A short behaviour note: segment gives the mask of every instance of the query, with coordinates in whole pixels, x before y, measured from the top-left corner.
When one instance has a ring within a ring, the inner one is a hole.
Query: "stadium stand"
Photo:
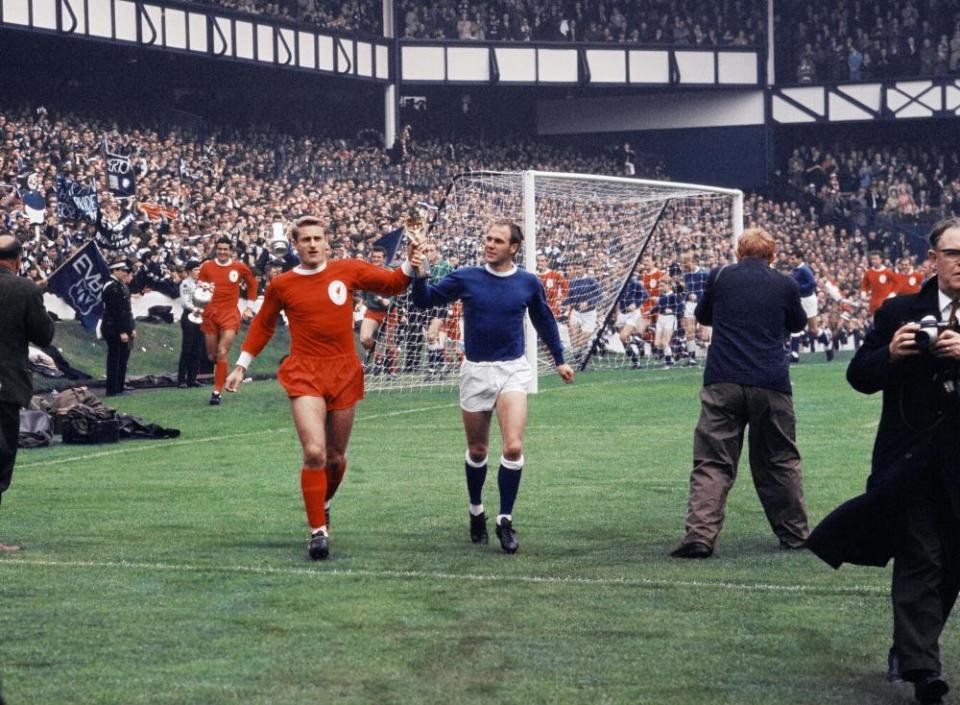
[[[784,80],[805,83],[828,81],[854,81],[883,78],[940,77],[957,73],[960,57],[960,4],[954,0],[935,2],[908,0],[903,3],[833,3],[822,0],[809,2],[777,4],[776,28],[778,73]]]

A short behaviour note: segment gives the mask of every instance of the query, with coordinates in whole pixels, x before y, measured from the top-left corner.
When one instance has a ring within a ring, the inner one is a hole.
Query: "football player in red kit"
[[[242,345],[242,351],[236,366],[227,378],[225,388],[229,392],[239,391],[247,369],[271,338],[281,309],[286,313],[291,338],[289,355],[280,366],[277,378],[288,394],[303,453],[301,485],[310,531],[308,552],[311,559],[322,560],[329,555],[329,504],[343,478],[347,463],[346,453],[354,419],[355,406],[364,396],[364,374],[353,340],[353,294],[355,290],[371,291],[384,296],[398,295],[406,289],[415,271],[408,260],[395,271],[356,259],[327,260],[329,245],[323,220],[307,215],[299,219],[291,230],[293,245],[301,261],[300,265],[274,279]],[[420,242],[419,234],[408,233],[410,258],[414,257]]]
[[[247,265],[233,260],[233,247],[230,239],[224,235],[216,241],[214,258],[206,261],[201,266],[197,281],[213,284],[212,298],[203,310],[202,328],[208,357],[215,365],[214,389],[210,399],[210,405],[219,405],[227,373],[229,352],[242,321],[249,321],[255,313],[248,305],[241,315],[238,307],[241,281],[245,283],[248,296],[255,298],[258,288],[256,277]]]

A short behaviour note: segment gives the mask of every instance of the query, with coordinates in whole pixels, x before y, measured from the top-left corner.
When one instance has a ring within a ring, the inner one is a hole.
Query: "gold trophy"
[[[404,233],[408,242],[417,248],[421,247],[425,240],[426,234],[427,224],[421,212],[417,210],[411,210],[403,224]],[[418,269],[419,275],[422,277],[429,275],[429,263],[424,259]]]

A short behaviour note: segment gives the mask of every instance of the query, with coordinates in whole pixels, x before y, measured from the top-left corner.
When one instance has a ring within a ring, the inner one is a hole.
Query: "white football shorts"
[[[637,328],[641,317],[641,313],[640,309],[636,309],[628,312],[619,312],[616,320],[615,327],[618,329],[628,325]]]
[[[808,318],[818,316],[818,305],[816,293],[815,293],[805,297],[801,297],[801,305]]]
[[[460,380],[460,405],[463,410],[471,412],[488,411],[494,409],[498,396],[507,392],[527,392],[532,379],[532,370],[526,358],[518,358],[510,361],[474,362],[466,360],[462,363],[459,374]]]
[[[675,315],[671,314],[662,314],[658,316],[656,326],[656,331],[659,332],[668,330],[675,331],[677,327],[677,319]]]
[[[596,331],[597,327],[597,314],[596,309],[589,311],[583,311],[573,310],[571,317],[571,323],[579,327],[582,332],[586,334],[590,334]]]

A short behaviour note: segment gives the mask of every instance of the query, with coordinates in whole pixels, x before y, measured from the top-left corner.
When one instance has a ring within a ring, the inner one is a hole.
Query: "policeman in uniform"
[[[133,340],[136,335],[128,285],[133,277],[131,264],[124,259],[110,264],[111,278],[102,289],[103,315],[101,325],[101,333],[108,347],[106,370],[106,396],[122,395],[128,360]]]

